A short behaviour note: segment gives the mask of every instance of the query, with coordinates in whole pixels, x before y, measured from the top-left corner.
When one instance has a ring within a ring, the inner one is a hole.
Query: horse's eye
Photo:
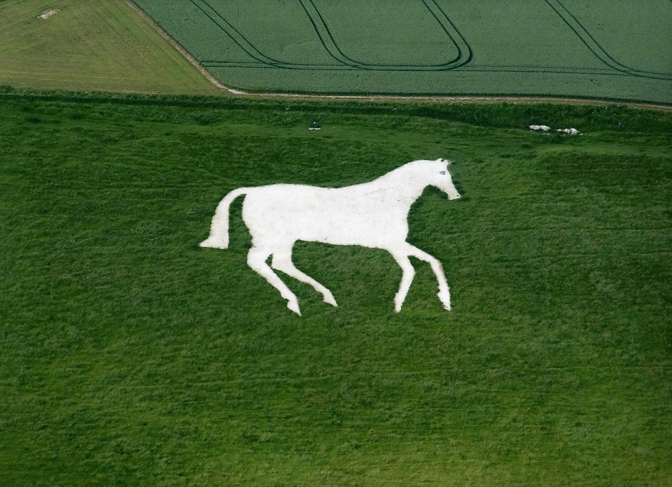
[[[446,173],[446,171],[441,171],[440,173],[441,175],[445,175]]]

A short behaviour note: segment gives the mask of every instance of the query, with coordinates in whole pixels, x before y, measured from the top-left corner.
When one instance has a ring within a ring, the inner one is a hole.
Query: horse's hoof
[[[329,294],[325,294],[324,297],[323,301],[326,303],[331,305],[335,307],[338,307],[338,305],[335,299],[331,293],[327,293]]]
[[[228,243],[223,241],[211,238],[208,238],[199,244],[201,248],[202,247],[206,248],[227,249],[228,247]]]
[[[301,316],[300,308],[299,307],[298,302],[294,301],[289,301],[287,305],[288,309],[289,309],[294,312],[300,316]]]
[[[437,294],[445,310],[451,310],[450,296],[440,293]]]

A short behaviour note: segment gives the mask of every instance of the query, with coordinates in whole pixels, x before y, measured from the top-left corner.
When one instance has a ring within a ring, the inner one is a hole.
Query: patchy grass
[[[0,323],[0,465],[7,485],[511,485],[667,485],[672,477],[670,352],[670,139],[664,130],[586,130],[589,121],[572,124],[587,134],[550,145],[549,138],[514,126],[484,127],[427,114],[397,112],[365,114],[339,111],[343,105],[294,106],[165,104],[0,98]],[[452,290],[454,310],[445,313],[435,295],[436,285],[429,266],[414,260],[418,272],[401,314],[394,314],[392,299],[402,273],[385,251],[302,243],[294,249],[297,266],[332,289],[340,308],[331,308],[307,286],[283,276],[302,302],[303,319],[288,311],[277,292],[245,265],[249,236],[240,217],[240,201],[233,207],[231,247],[226,252],[200,248],[217,202],[233,187],[283,182],[337,186],[370,180],[411,159],[451,157],[463,199],[452,202],[430,188],[410,211],[411,241],[443,261]],[[323,124],[319,134],[306,129],[314,118]],[[475,107],[495,119],[497,108]],[[661,113],[656,123],[669,124],[670,115]]]
[[[85,91],[108,91],[144,93],[215,94],[219,92],[201,73],[122,0],[97,1],[93,0],[4,0],[0,5],[0,84],[39,89],[61,89]],[[59,12],[46,18],[39,18],[42,13],[55,10]]]

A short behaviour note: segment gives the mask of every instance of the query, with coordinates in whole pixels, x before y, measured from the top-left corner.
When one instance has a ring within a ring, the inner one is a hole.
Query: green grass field
[[[0,98],[0,465],[2,485],[395,486],[667,486],[672,482],[671,293],[671,114],[610,106],[492,105],[321,105],[178,98],[14,96],[6,90]],[[394,314],[392,299],[402,273],[387,253],[370,249],[299,243],[294,252],[297,266],[329,287],[341,306],[333,309],[307,286],[283,276],[302,302],[303,319],[288,311],[277,292],[245,265],[249,237],[240,216],[241,203],[234,204],[231,247],[225,251],[200,248],[217,202],[234,187],[284,182],[338,186],[370,180],[408,161],[436,157],[454,158],[454,177],[465,197],[452,202],[430,188],[410,211],[410,241],[442,260],[452,289],[454,311],[445,312],[435,296],[436,286],[430,267],[414,260],[418,273],[401,314]],[[586,134],[580,137],[543,136],[524,129],[530,123],[577,127]],[[319,134],[306,130],[313,118],[323,123]]]
[[[629,1],[625,0],[525,0],[465,2],[442,0],[410,0],[402,3],[379,0],[295,0],[279,2],[275,0],[136,0],[138,5],[225,84],[253,91],[275,91],[313,93],[374,93],[387,94],[564,96],[672,103],[672,64],[670,55],[672,15],[672,4],[666,0]]]
[[[130,7],[121,0],[96,1],[92,0],[0,0],[0,85],[10,85],[18,88],[53,89],[76,91],[100,91],[189,94],[215,94],[219,91],[207,79]],[[59,12],[45,20],[39,19],[40,13],[56,8]]]

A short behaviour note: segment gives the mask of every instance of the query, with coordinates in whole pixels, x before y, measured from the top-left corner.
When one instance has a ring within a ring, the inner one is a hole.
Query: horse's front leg
[[[407,243],[408,254],[421,260],[429,263],[437,278],[439,291],[438,296],[445,309],[450,311],[451,307],[449,288],[441,262],[436,258],[412,245]]]
[[[395,250],[390,250],[390,253],[394,259],[402,269],[402,277],[399,289],[394,298],[395,308],[395,312],[399,313],[407,295],[415,274],[415,271],[406,253]]]

